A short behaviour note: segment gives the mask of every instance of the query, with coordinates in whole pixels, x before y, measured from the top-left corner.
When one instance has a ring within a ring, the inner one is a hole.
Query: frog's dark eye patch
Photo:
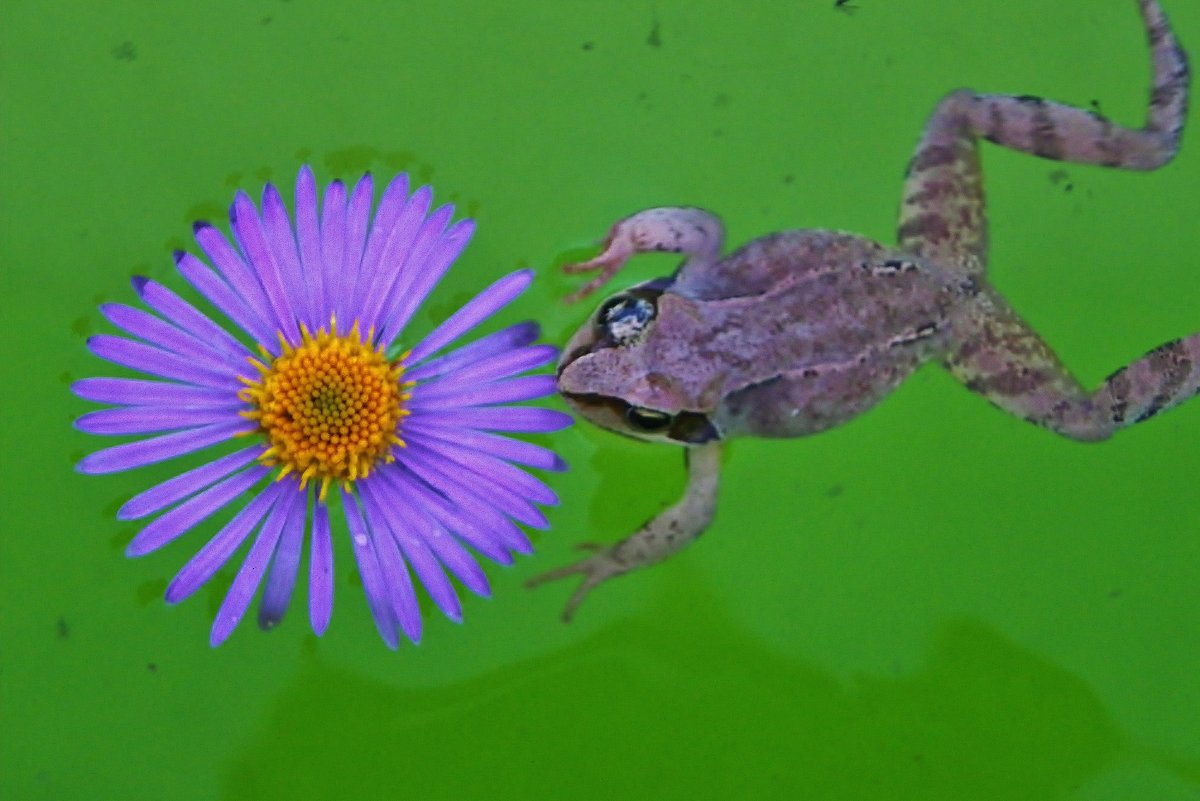
[[[625,418],[632,428],[649,433],[666,429],[672,423],[672,416],[666,413],[642,407],[630,406],[625,410]]]
[[[720,433],[707,416],[699,413],[684,411],[674,416],[668,434],[670,438],[678,442],[697,445],[721,439]]]
[[[620,399],[597,394],[563,393],[563,397],[577,407],[592,409],[591,419],[606,428],[637,438],[641,434],[659,434],[680,444],[697,445],[721,439],[721,434],[706,415],[697,412],[685,411],[673,414],[644,407],[633,406]]]

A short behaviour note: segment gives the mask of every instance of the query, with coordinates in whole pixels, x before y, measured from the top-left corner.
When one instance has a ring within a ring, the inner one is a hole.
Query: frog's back
[[[736,250],[706,275],[704,286],[675,286],[672,290],[701,300],[743,300],[767,326],[823,343],[817,350],[835,358],[846,358],[870,346],[912,337],[918,330],[927,332],[948,317],[951,307],[961,295],[961,277],[857,235],[823,230],[792,230],[761,237]],[[800,329],[788,324],[803,323]]]
[[[683,295],[705,300],[759,295],[799,282],[825,286],[840,285],[844,292],[861,291],[872,295],[877,289],[897,288],[920,282],[915,272],[929,273],[933,268],[861,236],[843,232],[813,229],[781,231],[748,242],[724,258],[716,268],[681,275],[672,289]],[[888,287],[880,287],[877,282],[859,280],[876,274],[900,278]],[[910,269],[891,270],[883,265],[906,262]],[[840,275],[839,279],[826,279],[826,275]],[[862,274],[857,276],[852,268],[858,268]]]
[[[723,424],[737,432],[768,436],[797,436],[836,425],[874,405],[920,363],[941,351],[949,334],[948,318],[959,295],[956,280],[936,267],[911,258],[862,237],[837,232],[806,230],[782,232],[758,239],[730,254],[714,272],[713,280],[699,290],[717,304],[744,302],[741,335],[761,357],[750,369],[735,367],[728,372]]]

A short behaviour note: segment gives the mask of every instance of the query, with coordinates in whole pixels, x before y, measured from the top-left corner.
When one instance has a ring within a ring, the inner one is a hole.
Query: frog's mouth
[[[697,445],[721,439],[721,433],[707,415],[690,411],[681,411],[673,414],[632,405],[622,399],[595,393],[582,393],[560,392],[565,401],[582,416],[601,427],[635,439],[689,445]]]

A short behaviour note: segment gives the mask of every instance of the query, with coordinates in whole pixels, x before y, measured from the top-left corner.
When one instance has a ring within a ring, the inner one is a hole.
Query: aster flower
[[[101,377],[77,381],[71,390],[83,399],[113,405],[78,417],[76,428],[99,435],[152,435],[91,453],[76,468],[86,474],[134,469],[234,440],[244,445],[137,494],[117,511],[123,521],[155,517],[131,540],[126,553],[135,557],[160,549],[243,496],[249,499],[176,575],[165,592],[168,603],[180,602],[209,580],[249,538],[252,542],[213,623],[210,641],[215,646],[230,636],[265,578],[258,618],[264,629],[279,623],[289,604],[308,538],[308,600],[312,629],[320,636],[331,620],[333,589],[331,501],[344,517],[368,604],[382,639],[396,649],[400,632],[416,643],[422,627],[415,587],[418,582],[447,617],[461,621],[461,604],[447,572],[476,594],[489,595],[488,581],[473,552],[505,565],[532,547],[517,523],[536,528],[548,525],[538,506],[557,503],[554,492],[519,466],[558,471],[566,466],[552,451],[504,434],[554,431],[570,424],[561,411],[511,404],[552,394],[553,376],[524,374],[555,359],[555,348],[536,344],[536,324],[516,324],[442,354],[443,350],[520,294],[532,280],[531,270],[516,271],[490,285],[414,345],[402,342],[405,325],[469,240],[474,224],[468,219],[450,225],[452,205],[430,210],[432,192],[427,186],[410,193],[405,174],[390,181],[372,217],[373,182],[368,173],[348,192],[339,180],[328,185],[318,214],[317,185],[308,166],[297,177],[294,228],[276,187],[265,186],[260,211],[239,191],[229,212],[234,244],[207,222],[194,225],[195,239],[212,264],[181,250],[174,258],[183,277],[239,330],[241,338],[159,282],[135,277],[133,287],[150,311],[115,303],[100,307],[107,320],[132,337],[97,335],[87,345],[101,359],[147,374],[152,379]]]

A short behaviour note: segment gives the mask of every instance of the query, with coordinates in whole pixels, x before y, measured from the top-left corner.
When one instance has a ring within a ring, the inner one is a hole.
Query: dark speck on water
[[[660,32],[660,23],[656,17],[652,22],[652,26],[646,41],[649,46],[656,48],[662,47],[662,42]]]
[[[1073,184],[1070,180],[1070,175],[1066,170],[1060,169],[1056,169],[1047,174],[1052,184],[1062,187],[1065,192],[1070,192],[1074,189]]]
[[[125,41],[111,48],[110,52],[114,59],[131,62],[137,59],[137,50],[135,44],[129,41]]]

